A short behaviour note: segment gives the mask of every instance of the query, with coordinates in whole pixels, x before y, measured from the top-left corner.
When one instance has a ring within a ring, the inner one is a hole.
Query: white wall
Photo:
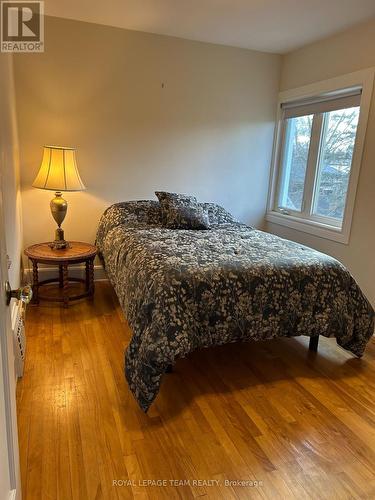
[[[275,224],[268,223],[267,228],[270,232],[315,248],[337,258],[345,264],[357,280],[371,302],[375,306],[375,139],[375,95],[373,95],[369,117],[360,175],[355,205],[350,240],[348,245],[335,242],[314,236]],[[375,19],[342,33],[313,44],[284,56],[281,77],[280,89],[285,90],[366,68],[375,66]]]
[[[11,261],[11,266],[9,270],[9,280],[13,288],[18,287],[20,282],[20,269],[22,246],[21,211],[21,199],[19,173],[19,155],[17,131],[14,90],[14,86],[12,64],[12,59],[10,55],[0,54],[0,127],[1,175],[3,195],[4,216],[6,237],[6,244],[7,252]]]
[[[219,202],[247,222],[262,226],[264,218],[281,56],[73,21],[54,18],[46,18],[46,53],[40,54],[16,55],[15,60],[15,73],[21,156],[22,191],[25,245],[53,239],[54,223],[49,211],[49,202],[53,193],[35,189],[31,185],[41,161],[42,145],[47,144],[76,146],[79,169],[88,190],[84,193],[66,193],[69,207],[64,229],[67,238],[94,241],[99,216],[110,203],[131,199],[154,198],[153,191],[163,189],[195,194],[202,200]]]

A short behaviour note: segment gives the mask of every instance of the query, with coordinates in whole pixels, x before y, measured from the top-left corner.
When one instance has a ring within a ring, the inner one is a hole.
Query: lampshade
[[[48,146],[44,146],[42,162],[38,173],[33,183],[33,187],[56,191],[80,191],[86,189],[80,177],[77,166],[75,154],[75,149],[66,147]]]

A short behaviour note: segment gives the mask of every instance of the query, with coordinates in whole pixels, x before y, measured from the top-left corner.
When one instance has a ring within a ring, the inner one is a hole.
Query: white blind
[[[290,118],[309,115],[319,113],[323,113],[331,111],[359,106],[362,92],[362,88],[359,87],[346,90],[339,93],[323,95],[284,103],[280,104],[284,112],[284,118]]]

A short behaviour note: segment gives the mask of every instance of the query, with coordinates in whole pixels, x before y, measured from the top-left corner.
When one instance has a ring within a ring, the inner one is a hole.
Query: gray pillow
[[[209,222],[208,209],[205,207],[200,205],[195,197],[182,194],[156,191],[155,193],[159,200],[161,206],[162,218],[162,222],[165,227],[172,229],[209,229],[210,225]]]
[[[232,214],[227,211],[221,206],[215,203],[201,203],[199,204],[208,211],[210,225],[215,224],[229,224],[236,223],[239,221],[234,218]]]

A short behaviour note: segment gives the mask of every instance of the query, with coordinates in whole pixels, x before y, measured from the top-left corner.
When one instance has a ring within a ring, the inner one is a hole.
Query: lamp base
[[[55,240],[49,244],[50,248],[58,250],[59,249],[69,248],[69,244],[64,238],[64,233],[63,229],[59,227],[59,228],[56,229],[55,234]]]

